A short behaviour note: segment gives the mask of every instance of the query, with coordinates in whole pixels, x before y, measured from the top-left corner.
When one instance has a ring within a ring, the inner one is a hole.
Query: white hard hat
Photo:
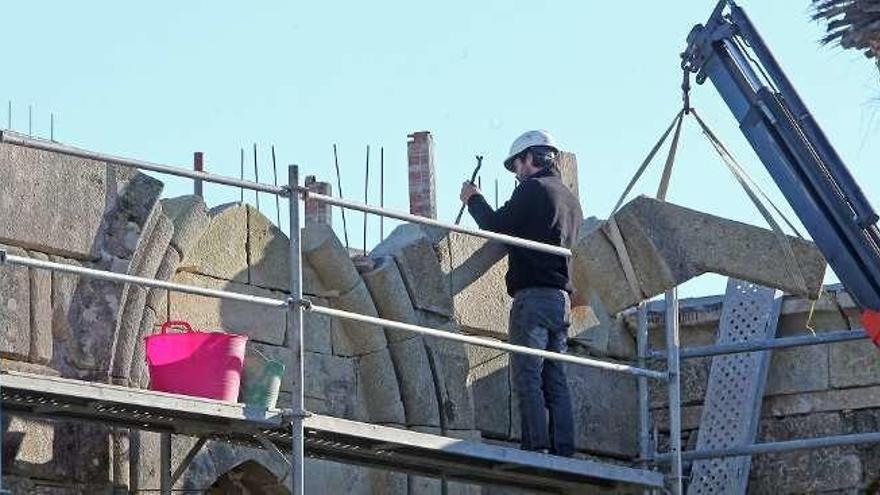
[[[508,156],[504,161],[504,167],[511,171],[511,160],[517,155],[528,148],[534,146],[545,146],[553,149],[559,151],[554,139],[546,130],[532,130],[524,133],[517,138],[513,143],[510,148]]]

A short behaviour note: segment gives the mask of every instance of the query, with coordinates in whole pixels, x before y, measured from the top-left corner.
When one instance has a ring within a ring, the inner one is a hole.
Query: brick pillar
[[[436,196],[434,158],[434,145],[431,133],[427,131],[421,131],[408,135],[407,146],[409,181],[410,214],[431,218],[436,218]]]
[[[561,151],[558,160],[558,166],[563,183],[580,199],[579,195],[578,178],[578,171],[576,155],[573,153]]]
[[[306,200],[305,205],[305,225],[320,224],[324,224],[332,226],[332,209],[327,203]],[[318,182],[315,176],[309,176],[305,177],[305,187],[311,191],[320,194],[329,196],[332,195],[331,185],[326,182]]]

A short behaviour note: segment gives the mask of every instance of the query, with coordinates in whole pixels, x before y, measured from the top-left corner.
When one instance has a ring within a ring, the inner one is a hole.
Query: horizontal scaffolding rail
[[[684,359],[767,350],[816,345],[867,339],[867,335],[860,329],[823,332],[818,334],[751,341],[682,348],[679,356]],[[666,359],[666,351],[651,351],[651,359]]]
[[[439,338],[456,341],[522,354],[533,355],[564,362],[662,380],[666,380],[666,373],[640,368],[624,364],[615,363],[541,350],[495,341],[490,339],[460,334],[339,310],[311,304],[307,299],[303,304],[306,310],[321,314],[370,323],[383,327],[395,328],[433,336]],[[281,309],[287,309],[290,300],[274,299],[163,281],[35,259],[10,255],[0,248],[0,264],[5,263],[42,269],[66,272],[93,278],[145,286],[216,298],[246,302]]]
[[[572,251],[566,248],[485,230],[468,228],[402,212],[398,212],[353,201],[333,197],[312,192],[306,192],[306,199],[317,201],[344,208],[352,209],[414,223],[436,227],[460,233],[497,241],[507,244],[546,253],[567,257],[572,257]]]
[[[774,453],[811,449],[876,443],[880,443],[880,432],[867,432],[861,433],[822,437],[797,439],[793,440],[752,444],[747,446],[718,449],[691,451],[686,451],[681,454],[683,460],[692,460],[733,457]],[[652,460],[662,463],[670,462],[671,454],[665,453],[654,456]]]
[[[6,130],[0,130],[0,142],[14,145],[58,153],[66,155],[187,178],[253,190],[288,197],[290,188],[286,186],[278,186],[191,170],[184,168],[86,150],[52,141],[32,137]],[[507,244],[552,254],[568,257],[572,255],[570,249],[488,231],[463,227],[419,216],[311,192],[305,188],[298,186],[293,188],[304,198],[337,206],[410,222],[437,227],[452,231],[498,241]]]
[[[124,283],[129,283],[154,288],[163,289],[215,298],[240,301],[265,306],[286,309],[289,304],[287,300],[274,299],[226,291],[210,289],[112,272],[18,256],[8,254],[5,249],[0,249],[0,265],[5,263],[9,264],[70,273],[93,278]]]
[[[309,312],[388,327],[436,337],[520,354],[531,355],[553,360],[633,375],[646,377],[664,381],[668,378],[666,373],[658,371],[640,368],[633,366],[541,350],[528,347],[510,344],[481,337],[459,334],[381,318],[368,316],[350,312],[307,303],[304,309]]]
[[[209,182],[248,189],[283,196],[289,196],[288,188],[218,175],[204,172],[194,171],[187,168],[167,165],[141,160],[128,158],[86,150],[48,140],[36,138],[7,130],[0,130],[0,142],[29,148],[52,152],[133,168]]]

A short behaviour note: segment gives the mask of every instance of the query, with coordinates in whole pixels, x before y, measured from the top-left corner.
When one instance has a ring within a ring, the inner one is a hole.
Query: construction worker
[[[516,174],[519,183],[508,202],[494,212],[474,183],[464,182],[459,196],[480,228],[571,249],[583,219],[578,199],[562,182],[557,164],[559,150],[550,134],[541,129],[524,133],[515,140],[504,163],[505,169]],[[572,289],[569,258],[519,247],[508,246],[507,292],[513,299],[509,320],[510,341],[514,344],[554,352],[565,352],[570,316],[570,296]],[[571,399],[565,372],[561,362],[523,354],[513,353],[511,362],[521,415],[523,449],[570,457],[574,452],[574,426]]]

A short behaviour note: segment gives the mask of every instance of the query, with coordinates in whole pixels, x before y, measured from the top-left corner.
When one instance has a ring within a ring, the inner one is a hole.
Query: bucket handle
[[[160,334],[166,334],[167,330],[173,327],[181,327],[188,332],[195,332],[189,322],[177,320],[172,320],[170,321],[166,321],[161,327]]]

